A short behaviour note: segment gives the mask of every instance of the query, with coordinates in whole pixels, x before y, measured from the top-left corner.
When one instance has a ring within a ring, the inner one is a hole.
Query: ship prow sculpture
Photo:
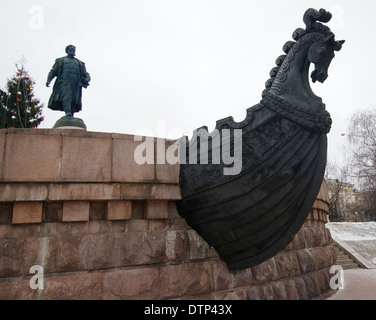
[[[206,126],[196,130],[190,141],[186,138],[181,139],[181,157],[180,182],[182,199],[178,204],[178,212],[209,244],[214,247],[230,269],[242,269],[258,264],[275,255],[289,244],[303,224],[313,205],[322,183],[326,164],[327,144],[326,134],[330,131],[331,119],[320,97],[316,96],[310,87],[309,68],[312,62],[315,68],[311,75],[312,82],[324,82],[328,76],[328,69],[336,51],[340,50],[344,41],[336,41],[334,35],[329,28],[322,23],[328,23],[333,15],[324,10],[307,9],[303,18],[306,28],[299,28],[293,34],[294,41],[289,41],[282,47],[285,54],[279,57],[270,73],[271,78],[267,82],[260,103],[248,109],[246,118],[238,124],[231,117],[217,121],[216,128],[212,133],[208,133]],[[240,161],[236,166],[236,158]]]

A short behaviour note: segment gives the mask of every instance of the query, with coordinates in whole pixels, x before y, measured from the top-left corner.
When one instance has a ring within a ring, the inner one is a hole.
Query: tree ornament
[[[40,102],[34,95],[36,89],[34,85],[36,82],[23,67],[23,63],[22,61],[15,65],[17,68],[13,74],[5,84],[7,90],[3,92],[0,90],[1,95],[0,114],[1,121],[0,122],[0,128],[9,128],[12,126],[15,128],[25,128],[38,127],[41,121],[43,121],[42,112],[43,106]]]

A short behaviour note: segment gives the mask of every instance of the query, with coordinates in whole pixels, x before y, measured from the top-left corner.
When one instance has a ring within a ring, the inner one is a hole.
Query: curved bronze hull
[[[217,129],[242,129],[242,169],[239,175],[222,175],[225,164],[190,164],[188,155],[188,164],[181,164],[180,180],[182,199],[178,204],[179,213],[209,244],[215,248],[231,269],[242,269],[258,264],[274,255],[285,248],[300,229],[312,207],[321,185],[325,170],[327,143],[325,134],[318,133],[277,114],[276,112],[261,103],[248,109],[246,119],[240,123],[234,123],[231,117],[217,122]]]

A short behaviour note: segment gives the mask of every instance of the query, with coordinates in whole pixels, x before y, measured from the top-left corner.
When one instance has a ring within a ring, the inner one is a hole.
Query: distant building
[[[341,181],[337,179],[327,179],[330,203],[329,206],[329,217],[331,221],[364,221],[364,216],[366,212],[370,209],[370,191],[359,191],[354,188],[354,184],[349,183]]]

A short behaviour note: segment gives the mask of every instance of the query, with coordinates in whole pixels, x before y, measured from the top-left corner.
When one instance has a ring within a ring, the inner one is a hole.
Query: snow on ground
[[[366,259],[376,265],[376,222],[330,222],[325,225],[331,232],[333,239],[342,241],[344,242],[354,249]]]
[[[339,240],[346,241],[357,241],[376,240],[376,222],[330,222],[325,226],[331,230],[332,236],[336,236]]]

